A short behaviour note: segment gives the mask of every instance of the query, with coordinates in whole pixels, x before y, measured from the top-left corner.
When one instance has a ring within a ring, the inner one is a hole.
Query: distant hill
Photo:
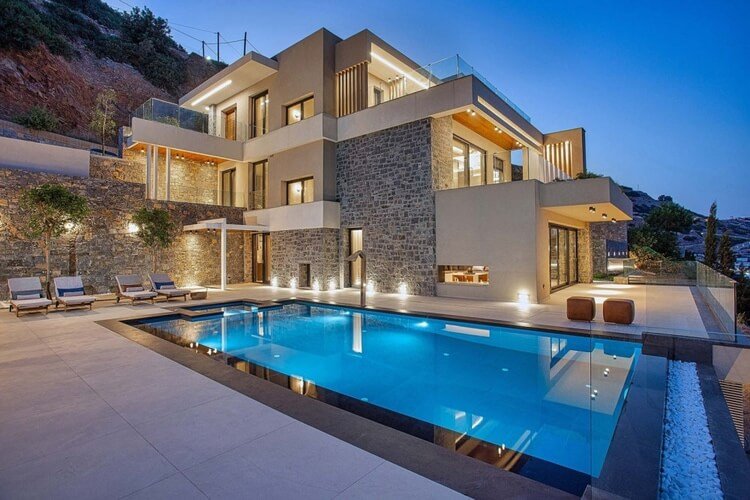
[[[170,37],[168,23],[146,9],[123,14],[99,0],[0,0],[0,118],[14,121],[33,106],[45,107],[60,119],[59,133],[85,138],[93,138],[87,127],[91,109],[99,92],[106,88],[113,88],[118,94],[118,122],[125,125],[130,111],[152,96],[173,102],[226,65],[207,61],[197,54],[189,54]]]
[[[662,195],[655,199],[645,192],[636,190],[626,186],[621,186],[624,193],[629,197],[633,204],[633,214],[634,220],[629,224],[638,226],[644,223],[645,218],[651,210],[664,203],[672,201],[679,203],[679,200],[673,200],[671,196]],[[682,253],[689,250],[696,254],[704,254],[704,248],[703,241],[706,228],[706,215],[693,212],[694,217],[693,224],[689,232],[682,234],[678,234],[678,244]],[[734,246],[750,241],[750,217],[719,220],[717,233],[722,234],[726,229],[730,231],[731,239]]]

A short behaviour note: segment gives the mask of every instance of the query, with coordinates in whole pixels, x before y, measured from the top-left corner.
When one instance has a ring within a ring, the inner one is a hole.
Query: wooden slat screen
[[[336,75],[337,116],[343,116],[368,108],[368,63],[364,61],[339,72]]]

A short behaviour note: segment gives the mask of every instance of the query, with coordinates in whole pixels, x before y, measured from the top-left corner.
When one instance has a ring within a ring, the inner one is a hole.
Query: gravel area
[[[661,487],[660,498],[665,499],[685,499],[689,498],[716,499],[723,498],[713,446],[709,431],[708,424],[695,363],[671,361],[668,380],[665,427],[663,449]]]

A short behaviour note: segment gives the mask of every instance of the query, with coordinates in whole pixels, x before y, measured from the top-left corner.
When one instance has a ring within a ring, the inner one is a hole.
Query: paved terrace
[[[195,498],[236,496],[330,498],[376,497],[451,498],[460,496],[451,490],[284,415],[98,325],[94,322],[164,311],[159,305],[118,305],[103,301],[93,309],[16,317],[5,310],[0,315],[0,498],[79,498],[99,497],[164,498],[170,497]],[[616,292],[637,300],[637,325],[616,330],[637,335],[645,324],[657,322],[661,328],[695,328],[701,324],[698,310],[687,287],[660,287],[653,292],[642,286],[610,288],[611,285],[578,286],[556,294],[548,305],[527,305],[377,294],[368,299],[375,306],[557,326],[582,326],[566,321],[561,305],[568,294],[593,293],[600,300]],[[257,286],[241,286],[226,292],[210,291],[209,300],[242,298],[269,299],[295,296],[355,304],[359,294],[352,290],[314,293]],[[596,328],[612,328],[596,322]]]

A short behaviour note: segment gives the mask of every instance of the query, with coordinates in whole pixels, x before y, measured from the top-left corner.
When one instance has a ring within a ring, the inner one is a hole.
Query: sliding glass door
[[[268,268],[266,264],[268,261],[268,235],[261,233],[252,234],[253,251],[252,256],[253,262],[252,271],[252,278],[254,283],[268,283]]]
[[[576,229],[553,225],[549,226],[550,282],[550,289],[552,290],[578,282],[578,247],[577,243],[578,233]]]

